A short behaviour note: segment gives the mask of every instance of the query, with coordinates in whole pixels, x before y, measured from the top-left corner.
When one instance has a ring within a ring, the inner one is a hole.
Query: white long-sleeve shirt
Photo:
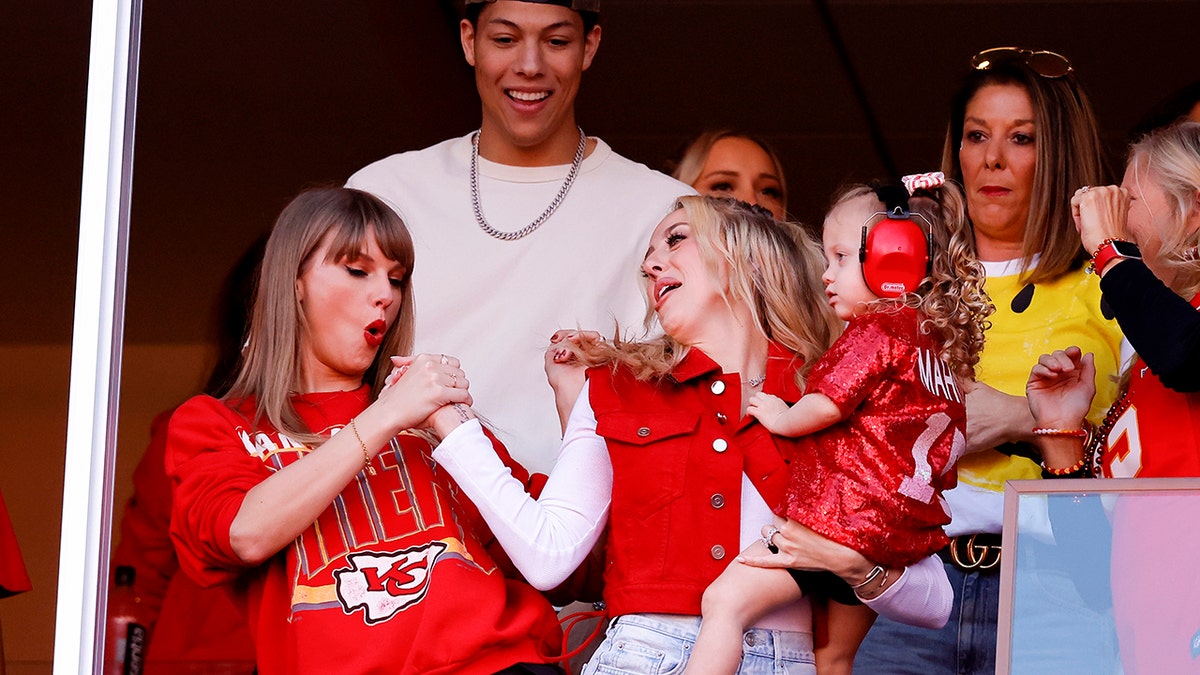
[[[603,533],[611,501],[613,471],[605,440],[598,435],[586,383],[569,418],[553,469],[539,499],[533,500],[494,453],[491,443],[476,420],[463,424],[446,436],[434,453],[434,459],[445,468],[479,509],[499,541],[523,575],[536,588],[544,590],[556,587],[577,569]],[[907,624],[935,628],[946,624],[954,596],[941,561],[935,555],[909,567],[882,595],[864,602],[879,614]],[[742,549],[759,538],[762,524],[772,522],[772,513],[747,476],[743,475],[740,536]],[[758,627],[811,631],[811,614],[806,600],[766,617]]]

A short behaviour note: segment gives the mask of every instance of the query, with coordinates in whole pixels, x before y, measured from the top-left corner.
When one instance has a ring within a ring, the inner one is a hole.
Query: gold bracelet
[[[880,574],[884,575],[886,580],[886,571],[883,566],[876,564],[870,571],[866,577],[861,583],[851,586],[851,589],[856,590],[861,589],[876,579]]]
[[[860,584],[851,587],[855,595],[863,599],[873,599],[879,596],[886,588],[889,577],[889,570],[888,568],[877,565],[868,576],[866,580]],[[879,579],[876,586],[869,591],[864,587],[877,578]]]
[[[363,454],[364,460],[364,469],[372,476],[376,475],[376,471],[371,463],[371,459],[367,449],[357,429],[354,418],[352,418],[348,426],[349,426],[359,444]]]

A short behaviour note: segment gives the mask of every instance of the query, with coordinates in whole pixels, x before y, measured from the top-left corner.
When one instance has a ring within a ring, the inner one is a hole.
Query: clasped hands
[[[405,399],[407,404],[413,406],[413,417],[423,412],[423,416],[409,427],[431,431],[440,439],[461,424],[478,417],[469,406],[473,405],[473,399],[469,391],[470,382],[458,359],[445,354],[422,354],[413,356],[391,356],[393,366],[380,393],[380,399]],[[583,344],[601,339],[597,332],[574,330],[558,330],[552,336],[544,354],[544,366],[548,381],[554,390],[560,408],[572,408],[585,380],[585,369],[573,350]]]
[[[470,383],[457,358],[444,354],[420,354],[409,356],[391,356],[392,367],[379,394],[379,401],[393,409],[405,411],[403,428],[432,430],[440,437],[473,416],[468,407],[474,403],[469,390]],[[450,415],[454,417],[450,425]]]
[[[1078,189],[1071,198],[1071,210],[1074,223],[1080,235],[1083,247],[1090,255],[1094,254],[1104,241],[1110,239],[1130,240],[1130,234],[1126,225],[1131,202],[1131,196],[1125,188],[1111,185],[1105,186],[1085,186]]]

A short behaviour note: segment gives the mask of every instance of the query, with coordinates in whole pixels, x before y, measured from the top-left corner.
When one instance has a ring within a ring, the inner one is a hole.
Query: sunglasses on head
[[[1063,77],[1073,72],[1073,68],[1070,62],[1066,57],[1051,51],[1036,51],[1013,47],[1002,47],[983,50],[972,57],[971,62],[972,67],[977,70],[987,70],[1001,63],[1017,60],[1021,61],[1035,73],[1042,77],[1054,79]]]

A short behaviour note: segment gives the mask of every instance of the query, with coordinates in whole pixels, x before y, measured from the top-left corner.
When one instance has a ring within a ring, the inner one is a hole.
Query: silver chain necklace
[[[577,127],[579,131],[579,143],[570,170],[559,191],[550,204],[534,222],[516,231],[506,232],[493,228],[483,215],[479,191],[478,150],[480,131],[476,131],[472,136],[472,149],[470,169],[470,186],[474,215],[477,223],[484,232],[491,236],[504,241],[512,241],[525,237],[537,229],[554,213],[569,191],[578,173],[584,157],[587,137],[581,128]]]

